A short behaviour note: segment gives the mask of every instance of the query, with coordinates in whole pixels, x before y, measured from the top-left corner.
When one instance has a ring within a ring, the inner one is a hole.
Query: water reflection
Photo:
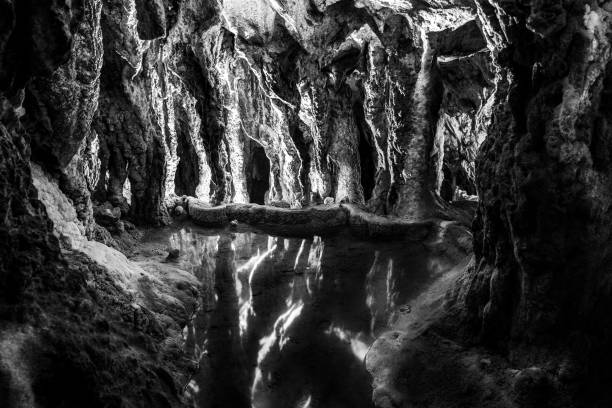
[[[200,360],[200,369],[189,385],[188,394],[196,407],[231,407],[280,408],[291,407],[350,408],[371,407],[371,381],[363,365],[364,356],[377,335],[392,323],[399,313],[410,312],[405,306],[434,278],[440,262],[434,266],[425,247],[417,243],[374,243],[355,240],[344,234],[324,238],[290,239],[251,232],[205,231],[185,228],[169,236],[170,245],[181,250],[183,267],[190,269],[208,288],[202,300],[202,306],[185,334],[187,348]]]

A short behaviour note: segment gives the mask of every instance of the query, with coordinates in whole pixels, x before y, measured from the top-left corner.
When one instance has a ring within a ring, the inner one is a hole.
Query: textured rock
[[[179,217],[184,215],[185,213],[185,209],[181,206],[179,205],[174,208],[174,215]]]
[[[38,199],[43,203],[48,203],[44,206],[48,216],[53,222],[53,231],[65,248],[73,248],[78,242],[82,241],[85,234],[85,229],[81,222],[77,219],[77,214],[72,204],[65,195],[61,193],[57,184],[50,180],[42,168],[35,164],[31,164],[32,182],[37,192]]]
[[[612,304],[608,281],[612,154],[609,125],[611,88],[609,2],[579,1],[566,2],[477,0],[359,0],[223,0],[86,0],[71,2],[0,0],[0,259],[0,315],[8,321],[30,325],[1,333],[0,389],[33,343],[45,368],[30,388],[17,369],[9,380],[13,401],[46,401],[48,406],[82,405],[94,399],[102,405],[180,405],[177,365],[154,344],[179,333],[189,311],[189,291],[172,291],[172,300],[164,297],[174,279],[190,288],[190,280],[180,269],[153,261],[134,266],[120,253],[86,237],[121,247],[121,238],[137,224],[160,226],[185,213],[204,226],[250,223],[277,233],[314,234],[346,227],[364,238],[406,235],[425,242],[440,231],[464,228],[434,217],[470,224],[476,200],[479,212],[473,225],[475,258],[448,295],[448,315],[422,337],[404,336],[388,355],[406,353],[408,366],[419,366],[405,376],[404,388],[374,395],[379,404],[444,404],[440,397],[418,389],[419,370],[440,387],[476,389],[471,405],[526,406],[541,404],[550,393],[552,406],[565,404],[563,383],[606,381],[611,326],[605,312]],[[438,339],[436,335],[487,346],[508,355],[507,361],[475,366],[474,352]],[[516,378],[495,372],[501,383],[487,403],[487,366],[499,370],[517,366]],[[113,376],[128,371],[126,356],[136,355],[138,377],[113,389]],[[455,366],[468,373],[465,381],[437,382],[436,375]],[[53,382],[48,378],[66,354],[71,376]],[[437,349],[442,351],[429,371],[420,360]],[[103,333],[113,333],[107,347],[94,340]],[[68,382],[83,391],[68,396]],[[595,400],[600,395],[574,387]],[[130,305],[136,298],[141,304],[136,311]]]
[[[33,135],[31,143],[34,159],[42,162],[51,169],[64,169],[79,150],[83,142],[91,132],[91,123],[96,110],[99,91],[99,78],[102,65],[102,35],[100,24],[101,2],[94,0],[84,2],[73,12],[80,17],[73,35],[69,60],[54,71],[52,76],[35,78],[28,86],[25,101],[26,115],[24,119],[29,133]]]
[[[190,194],[213,203],[262,201],[254,198],[256,189],[266,190],[264,202],[287,201],[293,207],[319,203],[323,197],[331,196],[338,202],[370,203],[369,207],[379,213],[416,217],[428,215],[434,202],[436,170],[427,158],[434,141],[436,114],[439,104],[440,82],[433,73],[435,54],[424,57],[424,44],[420,29],[405,17],[388,11],[380,16],[369,9],[335,3],[324,5],[319,11],[302,9],[298,2],[273,6],[255,0],[244,4],[229,2],[220,9],[193,1],[183,4],[176,23],[169,32],[161,54],[170,61],[164,73],[167,112],[161,121],[167,143],[166,194]],[[463,46],[466,52],[483,44],[483,37],[475,37],[473,23],[464,30],[472,37]],[[446,48],[454,46],[450,40],[439,40]],[[270,173],[250,178],[263,169]]]
[[[499,16],[491,14],[490,6],[481,5],[482,20],[491,30],[489,41],[496,46],[497,82],[496,101],[508,101],[496,104],[488,136],[477,161],[478,190],[482,199],[475,226],[477,266],[470,276],[474,286],[467,292],[469,310],[479,317],[481,334],[493,341],[511,337],[530,341],[583,327],[585,316],[597,319],[590,298],[606,302],[607,294],[596,288],[606,272],[598,266],[606,259],[610,235],[603,226],[608,224],[609,151],[600,144],[607,137],[605,113],[608,84],[609,45],[606,35],[608,28],[605,9],[586,6],[583,10],[532,3],[525,12],[506,7]],[[501,29],[511,15],[527,18],[528,24],[513,24],[505,28],[509,39],[500,42]],[[520,49],[514,45],[519,38],[526,42]]]
[[[73,9],[73,33],[69,59],[58,67],[49,77],[37,77],[27,85],[24,103],[26,114],[22,121],[32,138],[31,142],[33,159],[60,176],[63,190],[73,201],[80,219],[85,225],[87,232],[91,232],[93,220],[90,196],[91,184],[91,173],[96,173],[95,162],[97,152],[88,152],[96,136],[91,128],[92,120],[98,105],[99,79],[103,55],[100,22],[101,2],[97,0],[90,0],[81,3]]]
[[[95,189],[94,199],[127,209],[133,221],[163,225],[169,220],[164,202],[169,196],[188,194],[213,203],[286,201],[293,207],[318,203],[329,195],[339,202],[366,203],[375,212],[416,218],[431,215],[443,177],[439,167],[444,155],[428,160],[435,148],[437,113],[441,98],[441,84],[435,59],[437,54],[463,55],[481,49],[484,41],[467,9],[444,15],[445,23],[421,26],[424,10],[409,16],[377,4],[351,5],[347,2],[329,2],[305,9],[301,2],[269,5],[261,0],[214,5],[195,0],[179,3],[118,0],[102,3],[91,0],[80,5],[72,24],[75,35],[69,59],[49,80],[37,79],[27,88],[28,128],[32,130],[35,158],[51,171],[59,172],[62,190],[72,199],[89,233],[94,230],[90,192]],[[473,185],[473,142],[467,150],[461,143],[475,130],[455,125],[453,137],[446,137],[450,171],[446,178],[456,178],[457,168],[468,169],[460,175]],[[442,30],[439,34],[423,35],[429,30]]]
[[[608,11],[591,3],[582,2],[567,4],[529,2],[519,9],[508,3],[482,2],[479,6],[479,15],[490,48],[494,51],[495,89],[491,122],[476,161],[476,179],[480,202],[474,229],[476,262],[466,272],[451,295],[449,317],[442,326],[448,332],[459,329],[465,337],[504,350],[515,364],[526,368],[534,365],[547,367],[547,373],[561,373],[567,364],[583,374],[572,377],[577,388],[590,390],[587,405],[606,404],[609,397],[598,388],[607,374],[609,363],[609,323],[601,314],[612,297],[606,288],[610,240],[609,228],[610,178],[607,120],[610,54]],[[532,395],[532,401],[517,401],[522,406],[534,406],[545,397],[547,385],[531,375],[517,384],[530,383],[523,393]]]
[[[287,209],[283,208],[250,204],[230,204],[213,207],[202,205],[196,200],[190,200],[188,214],[195,223],[206,226],[226,225],[231,221],[241,222],[260,227],[266,231],[301,236],[306,236],[334,231],[346,225],[347,221],[347,215],[344,209],[339,206],[324,206],[310,207],[306,209]]]
[[[133,297],[119,288],[117,278],[83,254],[69,250],[60,251],[60,242],[54,234],[54,227],[34,187],[30,170],[30,139],[37,139],[28,134],[22,125],[24,87],[34,73],[43,84],[70,62],[72,17],[80,14],[69,3],[1,1],[0,6],[2,23],[0,31],[0,189],[2,196],[0,207],[0,319],[2,323],[0,334],[0,405],[13,407],[42,406],[180,406],[182,401],[176,384],[185,380],[180,376],[188,370],[189,363],[178,350],[164,345],[167,338],[180,335],[176,328],[163,327],[157,317],[147,309],[134,306]],[[56,186],[45,185],[40,197],[51,197],[54,205],[50,213],[59,222],[70,220],[75,228],[55,231],[76,238],[81,233],[76,211]],[[61,134],[55,136],[66,141],[66,154],[74,146],[67,142],[77,135]],[[42,175],[42,169],[36,168],[34,174]],[[184,316],[177,326],[185,323]]]
[[[162,126],[158,120],[162,110],[154,105],[163,101],[156,93],[161,91],[159,67],[153,60],[160,51],[158,43],[143,40],[138,35],[144,31],[150,34],[155,31],[155,18],[151,18],[150,9],[146,9],[147,20],[140,24],[136,14],[144,14],[137,7],[135,2],[110,1],[103,4],[102,27],[105,59],[101,75],[102,90],[99,101],[100,105],[94,125],[100,139],[101,174],[97,189],[98,197],[121,207],[127,198],[123,195],[125,183],[129,179],[130,191],[130,215],[135,221],[162,224],[169,220],[164,204],[165,154]]]
[[[438,117],[435,146],[437,150],[438,170],[437,184],[438,192],[445,200],[452,201],[460,198],[462,194],[476,196],[476,183],[475,160],[480,146],[485,140],[492,113],[494,81],[490,59],[489,50],[473,49],[480,47],[484,39],[479,32],[479,38],[472,40],[477,44],[473,46],[468,45],[465,50],[456,47],[454,53],[438,55],[437,66],[444,83],[444,92]],[[443,36],[435,38],[441,53],[456,45],[452,41]],[[452,32],[448,34],[452,40],[461,33]],[[448,43],[442,42],[446,38]],[[469,23],[465,26],[474,26]],[[463,26],[455,31],[460,31]]]

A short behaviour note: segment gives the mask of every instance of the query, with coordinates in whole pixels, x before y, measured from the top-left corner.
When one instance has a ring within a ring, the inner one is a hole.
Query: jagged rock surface
[[[1,83],[0,89],[0,189],[2,196],[0,207],[0,318],[2,322],[0,333],[0,404],[7,407],[106,406],[180,406],[182,402],[177,386],[188,372],[190,363],[177,348],[160,354],[160,344],[166,341],[169,331],[149,309],[135,307],[132,296],[121,289],[107,270],[79,252],[60,249],[60,242],[53,232],[53,225],[32,183],[30,168],[30,140],[35,139],[22,124],[24,88],[32,75],[36,75],[36,86],[52,86],[44,100],[56,92],[71,95],[73,82],[66,88],[56,88],[50,83],[51,75],[70,75],[71,53],[71,27],[83,27],[79,9],[42,2],[21,2],[1,1],[0,8],[5,23],[0,28]],[[66,163],[75,152],[78,135],[65,132],[54,134],[48,158],[54,157]],[[83,125],[90,107],[75,106],[75,111],[59,112],[53,123],[58,126],[79,116],[77,127]],[[66,151],[52,149],[66,142]],[[76,227],[73,232],[78,235],[82,232]],[[75,223],[77,212],[72,207]]]
[[[610,294],[602,283],[606,281],[610,239],[609,231],[610,173],[606,110],[609,85],[610,44],[608,40],[609,5],[598,6],[594,4],[548,5],[532,2],[524,10],[503,6],[495,12],[490,4],[481,4],[480,13],[489,30],[488,41],[494,45],[497,81],[496,104],[488,136],[477,160],[478,189],[482,199],[475,225],[475,249],[477,262],[469,278],[469,288],[465,294],[468,312],[481,335],[489,341],[506,343],[509,338],[530,343],[561,343],[580,331],[582,340],[575,339],[560,347],[568,347],[569,358],[585,359],[590,353],[598,353],[601,342],[606,343],[608,326],[599,320],[601,307],[609,302]],[[594,342],[586,350],[581,344],[587,338]]]
[[[476,329],[487,340],[506,344],[509,338],[534,344],[556,342],[562,343],[576,331],[604,341],[608,327],[597,310],[609,301],[610,294],[602,283],[607,281],[607,263],[609,243],[610,161],[606,113],[609,85],[610,44],[608,40],[609,6],[583,3],[564,6],[532,2],[523,10],[504,5],[495,11],[492,4],[480,4],[481,19],[488,29],[488,40],[494,47],[497,83],[492,122],[476,163],[479,195],[482,199],[475,224],[475,246],[476,264],[466,284],[465,302]],[[581,359],[597,349],[598,340],[588,350],[580,349]]]
[[[608,405],[610,397],[603,384],[609,381],[610,352],[609,319],[602,315],[612,299],[608,284],[610,235],[610,156],[607,111],[609,90],[610,42],[610,5],[590,2],[555,3],[527,2],[520,6],[507,2],[488,1],[476,3],[495,69],[493,103],[489,106],[491,121],[476,160],[476,184],[480,202],[473,228],[475,259],[449,294],[447,315],[438,322],[430,333],[403,341],[396,353],[412,357],[424,353],[433,357],[431,367],[420,366],[418,378],[433,375],[438,365],[456,364],[477,357],[468,350],[459,347],[452,358],[443,357],[454,345],[436,345],[440,334],[467,344],[482,344],[509,356],[504,366],[517,368],[515,374],[502,376],[497,384],[510,380],[512,391],[498,390],[483,398],[473,394],[470,404],[483,406],[538,406],[563,407]],[[382,398],[397,401],[425,398],[422,393],[403,389],[400,395],[381,392]],[[406,382],[408,389],[419,382],[415,379]],[[462,379],[457,376],[450,381],[456,386]]]
[[[73,200],[90,236],[96,235],[90,195],[98,202],[119,206],[126,217],[138,223],[166,224],[169,220],[164,201],[175,195],[189,194],[214,204],[285,201],[293,207],[322,203],[325,198],[366,205],[372,212],[416,218],[432,215],[444,182],[452,200],[455,185],[473,195],[473,157],[488,117],[481,113],[488,97],[490,85],[486,53],[471,56],[485,43],[474,21],[475,11],[460,7],[455,20],[423,28],[424,14],[370,4],[353,4],[349,1],[323,3],[315,7],[296,2],[273,6],[259,0],[213,4],[197,0],[180,2],[90,1],[83,3],[68,59],[49,80],[35,79],[27,89],[25,122],[33,135],[34,158],[49,171],[59,174],[63,191]],[[438,56],[453,53],[454,62],[443,67]],[[461,98],[466,89],[470,94],[468,103]],[[457,36],[466,38],[456,45]],[[464,86],[454,84],[457,77]]]
[[[41,204],[31,181],[30,160],[41,166],[40,173],[57,182],[77,220],[69,212],[72,238],[86,242],[85,236],[112,245],[131,223],[159,226],[168,223],[179,195],[193,196],[200,201],[181,200],[179,215],[198,213],[201,222],[232,221],[233,217],[288,223],[294,213],[306,224],[316,207],[293,212],[287,209],[334,203],[330,224],[350,225],[371,235],[394,228],[365,212],[401,218],[399,228],[430,217],[460,218],[466,225],[477,194],[480,200],[474,225],[475,259],[449,294],[447,316],[421,338],[402,337],[400,352],[416,344],[416,355],[444,348],[442,367],[473,363],[473,353],[438,340],[437,335],[493,348],[509,356],[503,365],[522,368],[515,381],[501,375],[500,382],[520,390],[511,395],[501,388],[497,396],[510,406],[529,406],[529,384],[552,383],[557,405],[566,403],[564,391],[589,378],[606,380],[611,328],[605,310],[612,306],[609,279],[611,150],[609,125],[611,81],[609,27],[612,5],[604,1],[547,2],[543,1],[443,0],[411,2],[400,0],[290,0],[281,2],[260,0],[86,0],[71,2],[0,0],[0,266],[0,315],[8,324],[0,339],[0,390],[10,390],[13,405],[87,405],[93,400],[109,405],[179,406],[182,402],[174,383],[187,362],[174,363],[154,345],[168,334],[158,323],[162,302],[133,312],[125,288],[117,288],[113,274],[53,235],[62,228],[49,220],[56,215]],[[43,361],[39,376],[24,384],[14,368],[31,351],[31,362]],[[379,403],[405,402],[404,396],[381,393]],[[138,375],[116,387],[116,378],[128,371]],[[479,388],[486,375],[470,366]],[[54,370],[69,372],[66,377],[50,378]],[[274,206],[266,211],[250,202]]]

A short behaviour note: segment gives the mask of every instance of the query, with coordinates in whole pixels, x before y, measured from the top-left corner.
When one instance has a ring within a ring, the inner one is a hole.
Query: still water
[[[428,246],[419,242],[374,242],[355,239],[347,232],[325,237],[285,238],[249,231],[210,230],[187,226],[180,229],[169,230],[163,238],[170,247],[180,249],[180,266],[194,274],[205,287],[200,309],[185,332],[186,347],[200,362],[198,371],[185,391],[196,407],[209,408],[360,408],[371,407],[371,379],[364,367],[364,357],[376,337],[403,314],[410,313],[410,303],[446,268]]]

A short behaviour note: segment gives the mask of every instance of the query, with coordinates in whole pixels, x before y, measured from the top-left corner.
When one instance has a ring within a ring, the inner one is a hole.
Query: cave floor
[[[372,378],[364,363],[368,350],[377,338],[390,330],[422,330],[423,323],[439,309],[445,290],[469,255],[449,242],[448,234],[439,232],[422,241],[395,239],[391,241],[358,239],[345,230],[323,236],[292,238],[269,235],[242,224],[232,229],[203,228],[189,223],[178,223],[165,228],[147,230],[130,255],[131,259],[138,262],[151,261],[193,274],[201,284],[200,305],[183,333],[184,348],[200,364],[197,373],[185,387],[186,398],[203,407],[372,407]],[[170,250],[178,250],[177,258],[168,257]]]

